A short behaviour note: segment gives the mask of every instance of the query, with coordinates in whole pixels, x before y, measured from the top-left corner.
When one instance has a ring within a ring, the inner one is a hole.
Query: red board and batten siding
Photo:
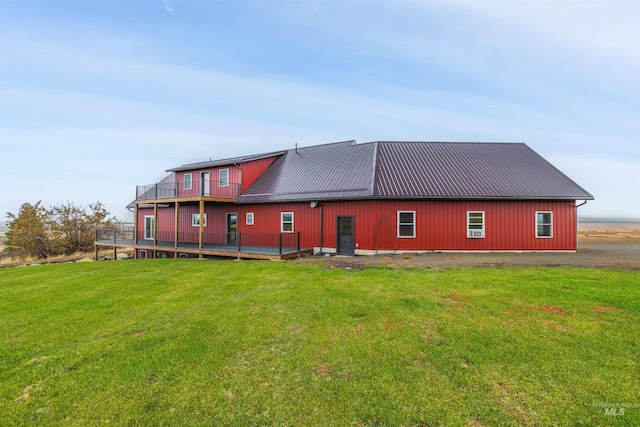
[[[574,201],[359,201],[323,202],[323,247],[336,248],[336,222],[338,216],[355,216],[355,241],[360,249],[375,249],[375,238],[381,216],[385,214],[391,225],[391,231],[386,221],[380,225],[378,249],[393,249],[392,233],[397,237],[397,211],[416,211],[416,238],[396,238],[397,250],[576,250],[576,210]],[[294,231],[301,231],[301,246],[306,247],[319,247],[320,209],[311,207],[306,203],[295,203],[248,205],[237,205],[239,231],[243,233],[280,233],[280,212],[294,212]],[[467,238],[467,211],[485,211],[485,237],[478,239]],[[535,215],[537,211],[553,212],[553,238],[535,238]],[[254,225],[248,226],[245,221],[245,212],[254,212]]]
[[[200,186],[199,181],[202,172],[209,172],[212,183],[211,194],[214,195],[218,194],[216,186],[219,181],[219,172],[224,169],[228,169],[228,181],[230,185],[237,184],[241,184],[241,191],[244,191],[252,185],[255,181],[278,157],[273,155],[272,157],[244,162],[239,165],[235,164],[211,168],[177,172],[176,177],[178,184],[178,197],[195,197],[200,195]],[[184,179],[185,174],[192,174],[192,189],[184,189]]]
[[[210,190],[210,194],[214,196],[220,194],[226,195],[228,190],[224,187],[225,191],[219,191],[219,170],[228,169],[228,185],[239,184],[241,181],[241,170],[235,165],[228,166],[180,172],[176,172],[176,179],[178,187],[178,197],[195,197],[199,196],[201,192],[200,187],[201,172],[210,172],[210,177],[209,178],[212,183]],[[184,174],[192,174],[192,185],[191,189],[184,189]],[[237,194],[232,194],[233,196],[237,196]]]
[[[251,186],[255,181],[279,156],[273,156],[265,158],[241,163],[240,167],[242,171],[242,187],[241,191],[243,192]]]
[[[355,201],[321,202],[323,207],[323,248],[336,248],[336,222],[338,216],[353,216],[355,220],[355,241],[358,245],[358,249],[375,250],[376,231],[383,213],[388,219],[391,226],[384,220],[380,226],[378,249],[384,250],[393,249],[392,235],[396,237],[397,250],[575,250],[577,241],[576,230],[576,210],[574,201],[412,201],[363,200]],[[282,212],[294,212],[294,231],[301,233],[301,246],[308,248],[320,246],[320,207],[312,208],[308,202],[292,203],[243,205],[245,204],[205,204],[207,223],[203,230],[208,233],[226,233],[226,213],[238,213],[238,229],[241,233],[264,234],[280,234]],[[200,213],[198,203],[180,204],[179,221],[180,241],[198,241],[199,227],[192,226],[192,214]],[[175,220],[174,207],[158,208],[158,240],[173,240]],[[397,238],[397,211],[415,211],[415,238]],[[484,211],[484,238],[474,239],[467,237],[467,211]],[[535,238],[536,222],[535,215],[537,211],[553,212],[553,238]],[[143,229],[144,215],[153,215],[153,209],[139,209],[139,223]],[[246,212],[254,212],[254,225],[246,225]]]

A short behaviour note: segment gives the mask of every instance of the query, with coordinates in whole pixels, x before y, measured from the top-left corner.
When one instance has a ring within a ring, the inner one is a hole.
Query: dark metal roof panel
[[[253,155],[236,157],[217,160],[211,160],[207,162],[203,162],[190,164],[186,164],[181,166],[166,170],[168,172],[176,172],[200,169],[222,166],[237,164],[248,161],[263,159],[263,158],[281,155],[285,153],[285,151],[273,151],[275,152],[270,152]]]
[[[237,199],[238,203],[281,201],[298,201],[324,199],[339,199],[371,197],[373,187],[373,168],[375,149],[375,144],[355,144],[355,140],[337,143],[320,145],[289,150],[279,158]]]
[[[378,142],[374,196],[386,198],[393,197],[424,198],[452,198],[489,199],[493,198],[550,199],[593,199],[593,196],[574,182],[526,145],[521,143],[463,143],[441,142]]]

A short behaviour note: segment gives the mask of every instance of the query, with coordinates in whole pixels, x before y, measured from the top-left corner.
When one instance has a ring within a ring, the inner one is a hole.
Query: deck
[[[282,260],[305,256],[312,254],[313,249],[290,245],[258,245],[231,243],[233,244],[209,243],[204,242],[201,249],[197,242],[183,242],[165,241],[139,240],[136,245],[133,238],[98,238],[94,242],[96,249],[96,259],[99,248],[114,248],[114,252],[119,248],[131,248],[164,253],[169,253],[176,257],[182,254],[205,256],[231,257],[241,259],[257,259]]]

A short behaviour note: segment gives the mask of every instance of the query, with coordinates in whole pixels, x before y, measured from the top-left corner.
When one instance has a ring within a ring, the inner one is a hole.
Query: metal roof
[[[236,201],[240,203],[279,201],[287,200],[291,201],[359,198],[372,196],[375,146],[371,144],[356,145],[355,141],[342,142],[306,147],[290,150],[276,160]]]
[[[207,162],[204,162],[188,164],[166,170],[166,172],[176,172],[200,169],[214,167],[237,164],[248,161],[261,159],[269,157],[278,156],[283,154],[287,151],[277,151],[273,152],[270,152],[246,156],[235,157],[231,158],[216,160],[211,160]]]
[[[593,199],[591,195],[526,145],[522,143],[463,143],[441,142],[378,142],[375,186],[373,195],[381,197],[492,199],[506,198],[529,199],[564,199],[568,200]]]
[[[447,199],[535,199],[590,200],[594,197],[523,143],[404,142],[396,141],[383,141],[363,144],[347,141],[285,151],[237,200],[239,203],[336,199],[380,198]]]

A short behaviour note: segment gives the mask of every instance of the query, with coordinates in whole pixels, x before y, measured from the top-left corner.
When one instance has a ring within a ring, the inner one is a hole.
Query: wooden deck
[[[236,245],[210,244],[204,244],[202,248],[198,248],[198,243],[182,242],[176,247],[173,242],[168,242],[158,241],[154,246],[153,242],[139,242],[136,245],[132,239],[119,239],[114,242],[113,240],[99,240],[95,242],[96,260],[98,257],[98,252],[99,248],[114,248],[114,258],[117,257],[117,248],[131,248],[157,252],[172,253],[176,258],[181,254],[197,255],[201,257],[206,256],[212,256],[229,257],[241,259],[285,260],[310,255],[313,251],[312,249],[284,248],[280,251],[278,247],[252,246],[242,246],[239,252]]]

